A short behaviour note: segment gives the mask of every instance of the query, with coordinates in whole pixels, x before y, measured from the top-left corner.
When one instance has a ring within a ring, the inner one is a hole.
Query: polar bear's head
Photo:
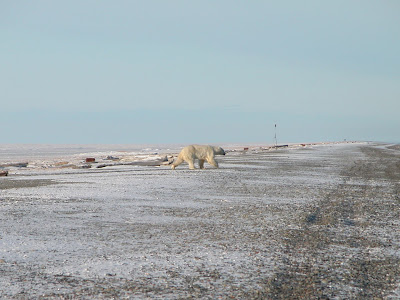
[[[215,155],[224,155],[226,154],[224,150],[225,149],[223,149],[220,147],[213,146],[215,147],[213,147]]]

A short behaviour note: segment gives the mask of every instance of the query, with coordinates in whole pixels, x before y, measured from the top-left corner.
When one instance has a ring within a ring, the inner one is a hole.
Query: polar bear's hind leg
[[[178,156],[177,160],[174,162],[173,163],[171,166],[172,169],[174,169],[178,166],[183,162],[183,158],[182,160],[181,156]]]

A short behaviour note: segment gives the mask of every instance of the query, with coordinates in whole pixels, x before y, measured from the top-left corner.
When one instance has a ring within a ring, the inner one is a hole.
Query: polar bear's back
[[[211,156],[214,156],[214,150],[212,146],[208,145],[200,145],[194,144],[185,147],[182,149],[181,154],[185,157],[190,157],[200,159],[206,159]]]

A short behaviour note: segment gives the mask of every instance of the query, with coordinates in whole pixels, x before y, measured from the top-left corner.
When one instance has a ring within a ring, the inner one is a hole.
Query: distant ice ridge
[[[151,161],[164,159],[166,155],[169,162],[173,159],[172,155],[179,153],[180,149],[187,145],[179,144],[156,144],[152,145],[146,144],[89,144],[87,145],[77,144],[0,144],[0,169],[15,170],[21,170],[21,166],[27,165],[27,170],[38,169],[71,168],[75,168],[98,167],[102,164],[108,166],[128,163],[138,161]],[[227,152],[247,150],[253,152],[269,150],[275,150],[277,146],[271,145],[253,144],[250,143],[246,144],[220,144]],[[282,145],[291,148],[337,144],[335,143],[309,143],[307,144],[294,144]],[[93,166],[86,163],[86,158],[95,158],[95,163]]]
[[[94,158],[97,163],[109,163],[113,161],[125,162],[153,160],[163,157],[170,153],[178,152],[182,145],[111,145],[107,144],[85,145],[73,144],[65,145],[43,144],[0,144],[0,168],[5,168],[9,169],[18,168],[20,163],[28,163],[27,169],[65,168],[67,167],[82,166],[85,162],[86,158]]]

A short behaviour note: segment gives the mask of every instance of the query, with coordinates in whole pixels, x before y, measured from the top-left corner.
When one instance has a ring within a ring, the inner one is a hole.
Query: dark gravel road
[[[231,152],[219,160],[221,168],[190,171],[183,165],[174,172],[167,167],[127,167],[98,170],[83,170],[79,173],[52,173],[3,179],[0,183],[0,299],[189,299],[400,299],[400,148],[396,145],[349,143],[267,151],[259,149]]]

